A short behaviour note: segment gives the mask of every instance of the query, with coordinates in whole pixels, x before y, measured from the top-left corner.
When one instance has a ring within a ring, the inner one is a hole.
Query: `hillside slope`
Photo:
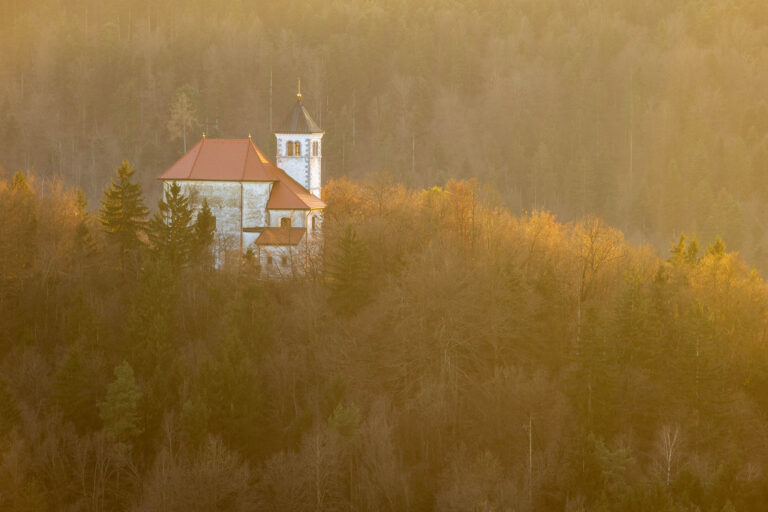
[[[563,225],[545,211],[518,217],[496,206],[494,191],[471,182],[450,182],[443,188],[415,190],[387,181],[332,181],[326,188],[326,275],[276,282],[259,281],[247,262],[211,272],[192,265],[174,272],[146,252],[137,275],[122,271],[96,223],[72,189],[61,186],[41,188],[31,177],[0,181],[0,479],[0,508],[18,510],[416,510],[762,510],[768,497],[768,434],[763,425],[768,406],[768,360],[765,342],[768,289],[761,277],[720,243],[700,250],[692,240],[677,241],[667,260],[624,241],[623,234],[594,217]]]

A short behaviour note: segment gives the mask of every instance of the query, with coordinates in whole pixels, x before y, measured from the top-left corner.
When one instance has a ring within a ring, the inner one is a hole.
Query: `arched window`
[[[312,230],[313,232],[317,231],[317,216],[312,216],[311,224]]]
[[[313,141],[312,144],[312,156],[318,156],[319,152],[319,142],[317,141]]]
[[[293,146],[294,148],[293,142],[289,141],[287,142],[286,143],[286,156],[293,156]]]
[[[294,144],[294,152],[295,156],[301,156],[301,146],[300,142],[296,141]]]

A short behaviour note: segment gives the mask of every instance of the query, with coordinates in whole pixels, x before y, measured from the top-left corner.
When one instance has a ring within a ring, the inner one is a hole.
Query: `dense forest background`
[[[768,356],[766,349],[768,290],[764,281],[719,240],[705,249],[686,237],[676,242],[665,259],[626,243],[622,234],[594,216],[564,225],[545,212],[516,217],[494,205],[495,193],[470,181],[417,190],[380,179],[363,182],[335,180],[326,185],[326,272],[277,281],[258,280],[259,270],[249,259],[233,260],[214,270],[198,237],[201,217],[192,217],[184,197],[165,196],[161,207],[179,222],[164,223],[161,215],[118,232],[105,229],[119,221],[116,194],[109,194],[97,215],[89,212],[83,193],[20,173],[0,183],[0,464],[0,509],[19,511],[249,511],[253,510],[530,511],[763,511],[768,500]],[[132,211],[145,218],[140,191],[129,185]]]
[[[768,109],[764,97],[768,86],[768,4],[759,0],[566,2],[559,0],[402,0],[168,1],[41,0],[33,5],[19,0],[3,0],[0,20],[0,163],[9,170],[34,169],[39,180],[56,175],[84,188],[88,196],[99,192],[111,169],[124,157],[133,162],[152,200],[160,193],[153,180],[183,153],[183,142],[169,131],[172,105],[180,92],[188,91],[196,123],[190,130],[195,141],[205,129],[211,136],[244,137],[251,132],[259,146],[273,153],[270,126],[279,124],[293,102],[297,75],[303,78],[305,103],[326,132],[324,178],[386,172],[410,186],[440,185],[450,178],[475,177],[494,186],[513,213],[545,208],[566,221],[594,212],[623,230],[631,241],[663,247],[682,232],[693,233],[706,245],[718,235],[760,269],[768,269],[765,217],[768,200]]]
[[[274,510],[763,511],[768,500],[768,316],[768,288],[756,268],[768,270],[766,219],[768,155],[768,4],[761,1],[678,1],[440,0],[372,2],[363,0],[203,1],[0,0],[0,511],[227,511]],[[211,220],[193,216],[183,197],[162,197],[155,179],[199,136],[246,137],[272,153],[272,132],[295,100],[295,77],[301,76],[305,103],[324,129],[325,271],[268,283],[251,260],[236,258],[213,270],[209,252]],[[181,220],[166,225],[154,207]]]

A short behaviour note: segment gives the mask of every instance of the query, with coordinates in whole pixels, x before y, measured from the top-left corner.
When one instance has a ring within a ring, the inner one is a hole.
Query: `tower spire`
[[[301,84],[300,77],[298,77],[297,96],[298,100],[301,100],[302,95],[301,92]]]

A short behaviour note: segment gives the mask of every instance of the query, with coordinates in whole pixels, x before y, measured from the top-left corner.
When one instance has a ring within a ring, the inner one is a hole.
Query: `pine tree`
[[[16,401],[7,388],[7,384],[4,380],[0,379],[0,437],[4,436],[14,426],[20,421],[20,413]]]
[[[3,218],[2,231],[6,232],[6,245],[0,245],[0,278],[12,277],[6,284],[10,281],[15,281],[17,286],[21,283],[18,279],[29,275],[35,267],[40,242],[38,238],[39,220],[39,201],[29,179],[22,171],[16,171],[8,188],[11,193],[0,198],[0,208],[6,214]]]
[[[31,188],[23,171],[18,169],[14,174],[10,186],[11,190],[27,192],[31,192]]]
[[[698,243],[695,236],[691,236],[690,241],[683,232],[681,235],[678,243],[672,245],[672,249],[670,251],[671,255],[668,261],[675,265],[683,265],[681,264],[695,265],[699,259],[698,255],[699,249]]]
[[[611,347],[607,343],[605,330],[595,308],[589,308],[586,313],[581,337],[576,347],[573,390],[579,411],[589,432],[602,433],[610,430],[616,420],[612,411],[616,411],[616,405],[614,401],[615,378],[615,355]]]
[[[724,241],[718,236],[715,240],[711,245],[707,247],[707,254],[719,258],[725,255],[726,249]]]
[[[195,449],[201,448],[207,436],[211,417],[211,412],[203,399],[196,395],[185,401],[182,407],[180,420],[181,424],[181,429],[188,447]]]
[[[328,425],[346,438],[351,437],[358,429],[360,422],[360,412],[355,404],[348,405],[339,403],[331,414],[328,419]]]
[[[91,218],[87,208],[88,204],[85,194],[79,186],[76,190],[76,206],[80,220],[76,226],[75,237],[75,244],[78,263],[79,265],[82,259],[93,255],[95,251],[95,244],[90,229],[89,224]]]
[[[104,429],[107,436],[111,441],[128,443],[141,434],[142,430],[139,423],[138,408],[140,393],[135,381],[133,369],[126,361],[114,368],[115,380],[108,386],[106,398],[100,405],[100,415],[104,423]]]
[[[223,340],[217,347],[212,357],[203,361],[198,371],[196,385],[204,404],[211,412],[209,419],[209,430],[221,436],[223,440],[243,453],[254,454],[260,447],[258,433],[261,426],[261,415],[264,407],[262,394],[260,392],[260,381],[254,362],[245,343],[235,335]]]
[[[169,365],[173,358],[175,338],[174,320],[179,298],[177,282],[166,261],[150,259],[146,263],[140,274],[139,282],[130,301],[127,326],[121,354],[132,363],[135,370],[142,378],[147,378],[164,365]]]
[[[192,211],[189,204],[189,197],[183,194],[179,185],[175,182],[165,191],[164,198],[158,202],[158,210],[149,223],[148,236],[155,253],[170,264],[173,269],[177,269],[188,263],[195,240],[196,231],[192,221]]]
[[[358,237],[355,231],[351,226],[347,226],[346,230],[339,240],[337,254],[330,264],[329,273],[332,280],[330,284],[331,290],[331,295],[330,299],[336,311],[342,314],[351,314],[355,312],[368,301],[370,295],[368,255],[365,245]]]
[[[216,218],[212,213],[206,198],[203,198],[202,206],[198,212],[194,226],[194,236],[192,252],[192,257],[202,264],[207,267],[211,267],[213,253],[212,251],[216,226]]]
[[[99,219],[110,241],[118,247],[120,256],[121,266],[124,270],[126,256],[130,253],[139,249],[142,244],[138,235],[144,231],[148,210],[144,204],[141,186],[132,182],[132,178],[135,172],[128,161],[123,161],[120,167],[116,169],[116,176],[112,178],[110,187],[104,191],[104,195],[99,212]]]
[[[56,372],[52,392],[52,399],[62,413],[65,420],[70,421],[81,432],[98,426],[99,416],[93,405],[99,401],[99,384],[103,385],[104,376],[101,371],[103,367],[98,359],[98,355],[94,349],[82,342],[73,345],[69,350],[63,362]]]

